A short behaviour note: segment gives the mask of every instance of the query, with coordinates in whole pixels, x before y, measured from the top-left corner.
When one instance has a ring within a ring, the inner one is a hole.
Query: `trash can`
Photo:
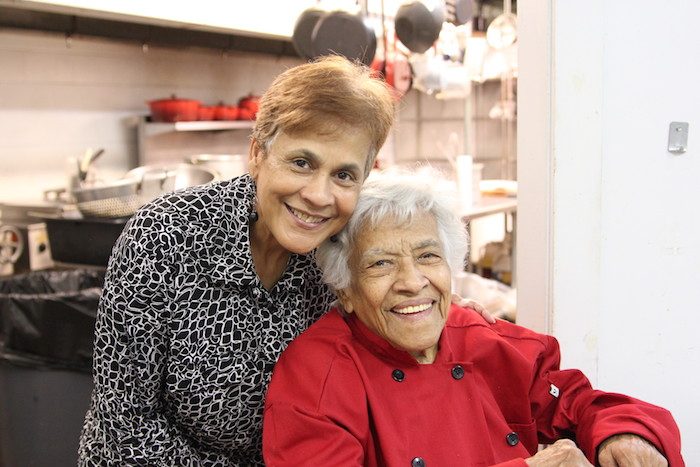
[[[0,466],[55,466],[76,466],[78,439],[92,389],[91,369],[95,319],[99,298],[104,281],[105,269],[76,269],[33,272],[0,279]]]

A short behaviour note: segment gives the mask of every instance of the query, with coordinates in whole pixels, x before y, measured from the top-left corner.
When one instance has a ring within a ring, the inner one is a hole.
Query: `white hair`
[[[428,166],[409,171],[405,169],[392,169],[371,174],[362,187],[356,208],[344,229],[320,245],[316,253],[317,262],[323,273],[323,281],[337,290],[346,289],[351,283],[350,258],[357,238],[362,229],[370,229],[375,227],[389,216],[399,224],[408,223],[418,215],[425,213],[432,215],[436,221],[439,238],[447,261],[453,273],[463,271],[468,247],[468,233],[456,209],[456,196],[453,190],[446,189],[447,185],[438,172]]]

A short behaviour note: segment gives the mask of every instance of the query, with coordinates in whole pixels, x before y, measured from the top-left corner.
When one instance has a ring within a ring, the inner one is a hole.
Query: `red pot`
[[[216,106],[200,106],[198,112],[198,120],[205,121],[209,121],[214,120]]]
[[[249,109],[245,108],[239,108],[239,112],[238,119],[241,120],[254,120],[255,116]]]
[[[394,94],[396,98],[400,98],[412,88],[412,69],[406,57],[400,54],[392,54],[387,62],[380,59],[375,58],[371,65],[372,72],[372,76],[379,79],[384,79],[394,90]]]
[[[238,107],[228,105],[220,104],[214,107],[214,120],[237,120],[239,116],[239,111]]]
[[[161,122],[194,121],[198,119],[199,108],[201,104],[200,101],[191,99],[179,99],[174,95],[168,99],[161,99],[147,102],[150,108],[152,121]]]
[[[239,100],[238,106],[241,110],[241,115],[238,117],[243,120],[255,120],[259,107],[259,103],[260,97],[250,94]],[[243,112],[244,108],[247,111]]]

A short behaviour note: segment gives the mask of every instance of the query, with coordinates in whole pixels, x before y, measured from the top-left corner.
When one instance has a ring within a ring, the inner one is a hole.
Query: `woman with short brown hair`
[[[263,397],[272,368],[285,345],[324,313],[336,296],[320,279],[312,250],[343,227],[355,206],[359,190],[387,136],[394,117],[394,99],[386,84],[371,77],[369,69],[338,57],[328,57],[290,69],[279,75],[262,98],[250,147],[249,173],[234,179],[167,194],[142,208],[130,219],[112,252],[97,318],[94,363],[94,391],[80,441],[80,465],[134,465],[209,466],[262,465],[261,432]]]

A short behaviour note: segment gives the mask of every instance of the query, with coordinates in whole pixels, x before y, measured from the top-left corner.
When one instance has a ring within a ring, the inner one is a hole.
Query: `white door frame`
[[[564,0],[532,0],[519,4],[518,159],[518,225],[516,273],[518,278],[518,323],[538,331],[553,334],[568,349],[565,363],[583,370],[594,384],[597,380],[601,282],[602,240],[601,222],[602,206],[603,77],[605,22],[604,0],[589,0],[583,3]]]
[[[519,67],[517,104],[518,110],[517,152],[519,193],[518,197],[516,274],[518,278],[518,324],[542,332],[551,332],[552,295],[552,237],[551,226],[552,204],[552,142],[553,134],[551,117],[553,113],[552,84],[552,37],[551,6],[548,1],[534,1],[518,4],[518,56]]]

